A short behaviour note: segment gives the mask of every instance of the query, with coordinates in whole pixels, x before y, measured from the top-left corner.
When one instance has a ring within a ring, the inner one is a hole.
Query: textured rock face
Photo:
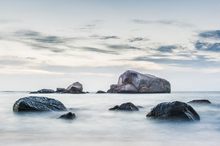
[[[136,106],[132,103],[130,102],[126,102],[128,103],[124,103],[119,106],[119,105],[114,106],[114,107],[109,109],[109,110],[113,110],[118,111],[116,110],[121,111],[138,111],[139,110],[137,106]]]
[[[67,87],[66,92],[71,93],[83,93],[83,87],[81,83],[77,82],[74,83]]]
[[[110,93],[170,93],[171,91],[170,83],[166,80],[152,75],[146,74],[142,74],[135,71],[127,70],[129,71],[127,71],[121,75],[120,76],[118,80],[118,84],[113,84],[108,91]]]
[[[44,94],[55,93],[55,91],[51,89],[42,89],[40,90],[39,90],[35,92],[29,92],[32,94],[36,93],[40,94]]]
[[[30,97],[25,97],[20,99],[16,101],[13,107],[13,111],[16,112],[26,112],[31,111],[29,112],[40,111],[65,111],[67,110],[65,106],[59,101],[54,99],[45,97],[29,96]]]
[[[154,107],[147,115],[147,117],[151,117],[156,119],[171,120],[178,120],[191,121],[200,120],[200,117],[196,111],[189,105],[183,102],[175,101],[173,102],[167,102],[161,103]]]
[[[208,100],[204,99],[200,99],[198,100],[193,100],[188,102],[188,103],[193,104],[210,104],[212,103]]]
[[[59,117],[61,119],[72,120],[76,118],[76,115],[74,113],[70,112],[66,113],[68,114],[64,114]]]

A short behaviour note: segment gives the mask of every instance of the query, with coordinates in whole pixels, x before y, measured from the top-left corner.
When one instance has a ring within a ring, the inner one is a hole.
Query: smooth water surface
[[[24,92],[0,92],[0,145],[5,146],[68,146],[72,145],[77,146],[144,146],[187,146],[191,145],[196,146],[219,146],[220,140],[220,92],[178,92],[170,94],[74,94],[43,94],[37,96],[42,96],[51,97],[60,100],[68,108],[77,115],[76,119],[72,121],[68,121],[57,119],[63,112],[35,113],[29,113],[17,114],[13,113],[12,108],[15,101],[22,97],[29,96],[29,94]],[[194,99],[208,99],[214,104],[210,105],[192,105],[194,109],[198,112],[202,121],[189,123],[190,122],[183,122],[179,123],[173,122],[157,121],[146,118],[146,115],[152,107],[161,102],[178,100],[180,101],[187,102]],[[108,111],[109,108],[117,104],[125,103],[123,102],[132,102],[137,105],[140,105],[144,107],[138,112],[120,112]]]

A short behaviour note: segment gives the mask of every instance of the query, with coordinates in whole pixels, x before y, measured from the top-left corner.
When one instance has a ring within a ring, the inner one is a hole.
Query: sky
[[[117,83],[119,75],[128,70],[135,70],[142,73],[152,74],[159,77],[166,79],[171,83],[172,91],[220,91],[220,73],[220,0],[186,0],[182,1],[176,0],[6,0],[0,0],[0,90],[5,91],[24,91],[37,90],[43,88],[47,88],[66,87],[74,82],[78,81],[83,84],[84,90],[88,91],[107,90],[111,84]]]

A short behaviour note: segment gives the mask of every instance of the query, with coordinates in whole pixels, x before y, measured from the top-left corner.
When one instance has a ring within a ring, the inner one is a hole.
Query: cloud
[[[175,66],[180,67],[178,66],[185,67],[190,67],[194,68],[205,67],[213,67],[220,66],[220,63],[216,61],[212,61],[211,59],[206,56],[202,55],[198,55],[194,58],[179,58],[163,57],[147,56],[143,56],[137,57],[131,60],[136,61],[147,61],[155,63],[168,65]]]
[[[117,36],[113,35],[105,36],[93,35],[89,37],[96,38],[97,38],[101,40],[115,39],[121,39]]]
[[[0,66],[7,66],[5,67],[10,66],[18,66],[18,67],[29,63],[31,61],[27,59],[14,56],[1,56],[0,59]]]
[[[132,46],[128,45],[124,44],[126,45],[122,44],[124,45],[118,44],[107,44],[106,47],[112,49],[121,51],[119,50],[142,50],[142,48]]]
[[[220,39],[220,30],[213,30],[211,31],[206,31],[199,33],[199,36],[203,38],[207,38],[216,39]]]
[[[195,44],[195,48],[198,50],[203,51],[218,52],[220,52],[220,43],[213,43],[205,42],[197,41]]]
[[[39,50],[47,50],[54,53],[61,53],[66,51],[69,49],[68,44],[69,43],[73,40],[77,39],[76,38],[64,37],[52,35],[46,35],[42,33],[36,31],[28,30],[20,30],[15,32],[14,31],[13,38],[14,36],[13,41],[16,41],[25,44],[29,46],[31,46],[32,49]]]
[[[149,40],[141,37],[135,37],[130,39],[129,38],[129,42],[136,42]]]
[[[177,46],[173,45],[169,45],[165,46],[161,46],[158,48],[157,49],[159,52],[172,53],[174,49],[177,49]]]
[[[42,33],[30,30],[19,30],[21,31],[16,31],[15,34],[15,36],[23,38],[29,40],[40,43],[47,44],[62,44],[69,40],[70,40],[70,38],[58,37],[59,36],[49,35],[43,35]]]
[[[116,51],[106,50],[93,47],[81,47],[82,50],[94,52],[98,53],[111,54],[116,54],[114,55],[118,54]]]
[[[168,25],[172,25],[182,27],[193,27],[193,25],[188,23],[183,22],[175,20],[149,20],[137,19],[133,19],[132,22],[139,24],[157,24]]]

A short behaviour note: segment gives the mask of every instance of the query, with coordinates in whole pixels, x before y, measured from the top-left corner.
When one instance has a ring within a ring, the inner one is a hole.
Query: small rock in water
[[[188,103],[193,104],[210,104],[212,103],[208,100],[204,99],[200,99],[198,100],[193,100],[188,102]]]
[[[20,98],[20,99],[16,101],[13,107],[13,111],[16,112],[34,112],[39,111],[37,112],[48,111],[65,111],[67,110],[65,106],[59,101],[51,98],[43,97],[34,96],[30,96],[28,97]]]
[[[145,116],[150,117],[157,119],[170,120],[178,120],[189,121],[193,121],[200,120],[200,117],[196,111],[189,105],[183,102],[175,101],[173,102],[165,102],[161,103],[156,106]]]
[[[76,118],[76,115],[74,113],[70,112],[67,113],[62,115],[58,118],[63,119],[72,120]]]
[[[95,93],[97,94],[106,93],[105,91],[99,90]]]
[[[111,110],[115,110],[118,111],[116,110],[123,111],[138,111],[139,110],[137,106],[136,106],[132,103],[130,102],[126,102],[128,103],[124,103],[119,106],[120,105],[113,106],[115,107],[108,109]]]

